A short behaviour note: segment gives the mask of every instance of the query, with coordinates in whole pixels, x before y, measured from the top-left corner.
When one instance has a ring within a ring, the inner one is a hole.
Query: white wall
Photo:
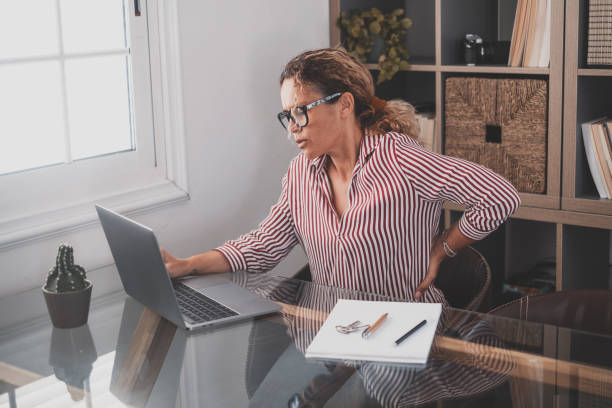
[[[280,180],[297,149],[286,138],[275,116],[280,109],[278,76],[287,59],[306,49],[329,46],[329,19],[328,0],[299,1],[295,0],[236,1],[180,0],[179,12],[184,94],[184,114],[187,148],[190,201],[137,215],[133,218],[155,229],[161,246],[178,256],[186,256],[209,249],[255,227],[263,218],[280,193]],[[75,247],[75,261],[85,267],[94,283],[94,297],[115,289],[120,285],[112,265],[112,258],[100,226],[91,227],[0,251],[0,296],[18,293],[41,285],[49,268],[53,266],[58,244],[66,241]],[[290,274],[306,261],[299,247],[273,273]]]

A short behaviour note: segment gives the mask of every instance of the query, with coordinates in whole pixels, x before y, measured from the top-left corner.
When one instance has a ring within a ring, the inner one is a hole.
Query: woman
[[[322,49],[304,53],[292,59],[286,66],[280,77],[282,110],[278,118],[302,152],[293,159],[283,180],[280,199],[257,229],[214,250],[180,260],[163,251],[164,259],[171,277],[183,276],[192,272],[207,273],[243,270],[262,272],[270,270],[299,242],[308,258],[313,281],[325,284],[412,300],[445,303],[443,293],[432,285],[442,260],[492,232],[512,214],[520,203],[516,189],[505,179],[486,168],[466,161],[425,151],[416,140],[418,130],[412,106],[400,100],[385,102],[375,97],[372,76],[365,66],[342,49]],[[465,204],[467,208],[460,220],[438,237],[439,220],[444,200]]]

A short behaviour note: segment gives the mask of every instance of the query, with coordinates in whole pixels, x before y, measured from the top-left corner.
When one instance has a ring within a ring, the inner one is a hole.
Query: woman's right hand
[[[187,259],[177,258],[173,256],[163,249],[161,249],[161,253],[167,270],[170,278],[178,278],[189,274],[194,270],[191,266],[191,262]]]

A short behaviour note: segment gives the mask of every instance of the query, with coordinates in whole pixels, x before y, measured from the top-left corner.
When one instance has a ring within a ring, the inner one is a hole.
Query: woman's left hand
[[[443,235],[440,235],[435,239],[430,253],[428,269],[424,279],[421,283],[417,288],[415,292],[415,299],[419,299],[422,295],[436,279],[441,262],[445,259],[446,255],[442,245]]]

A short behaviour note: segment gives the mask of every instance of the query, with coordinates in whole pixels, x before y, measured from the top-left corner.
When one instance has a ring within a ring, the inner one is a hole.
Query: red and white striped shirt
[[[348,190],[348,205],[342,217],[338,217],[332,203],[332,189],[326,170],[327,155],[309,161],[302,153],[292,160],[282,183],[281,197],[257,229],[217,248],[228,260],[233,270],[264,272],[273,268],[299,242],[308,257],[313,282],[411,300],[417,287],[425,277],[428,267],[430,250],[438,230],[443,202],[447,200],[468,206],[458,224],[460,231],[466,236],[476,240],[482,239],[501,225],[519,206],[520,200],[516,189],[505,179],[487,168],[467,161],[430,152],[422,148],[414,139],[402,134],[390,132],[386,134],[364,136]],[[432,285],[420,300],[426,302],[445,302],[442,292]]]

